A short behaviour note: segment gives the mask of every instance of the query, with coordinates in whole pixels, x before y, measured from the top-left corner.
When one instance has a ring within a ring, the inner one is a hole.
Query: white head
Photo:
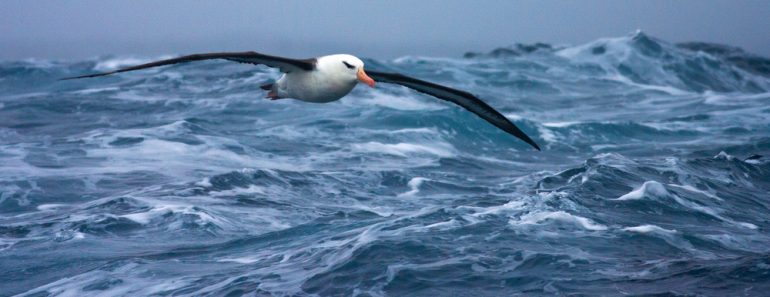
[[[364,62],[355,56],[344,54],[338,54],[336,55],[329,55],[318,58],[317,65],[318,69],[332,74],[343,79],[353,82],[360,81],[374,88],[375,81],[366,74],[364,70]]]

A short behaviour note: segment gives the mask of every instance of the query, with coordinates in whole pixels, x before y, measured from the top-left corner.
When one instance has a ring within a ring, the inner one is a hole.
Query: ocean
[[[770,59],[726,45],[697,42],[676,44],[637,32],[625,36],[600,39],[581,45],[519,44],[453,58],[408,56],[391,60],[365,59],[367,69],[396,72],[469,91],[503,113],[544,148],[540,152],[459,107],[396,85],[359,86],[343,100],[322,105],[290,100],[266,101],[259,85],[279,78],[276,69],[223,61],[203,61],[91,79],[57,81],[63,77],[108,70],[167,57],[102,57],[80,61],[30,60],[0,62],[0,296],[550,296],[555,295],[770,296]]]

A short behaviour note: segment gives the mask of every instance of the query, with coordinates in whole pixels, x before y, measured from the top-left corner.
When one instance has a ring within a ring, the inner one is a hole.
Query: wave
[[[757,93],[770,91],[770,83],[768,79],[770,60],[746,52],[739,48],[700,42],[672,44],[650,36],[639,30],[625,37],[601,39],[578,46],[564,47],[556,47],[546,44],[538,43],[531,45],[518,44],[510,47],[496,49],[486,54],[466,53],[465,58],[509,58],[535,54],[546,55],[553,55],[565,58],[576,67],[598,71],[610,79],[645,85],[665,86],[687,91],[698,92],[710,91],[719,92],[748,92]]]

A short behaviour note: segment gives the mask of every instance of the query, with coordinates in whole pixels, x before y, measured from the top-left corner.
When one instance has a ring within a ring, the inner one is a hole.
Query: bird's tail
[[[280,97],[277,93],[276,90],[272,89],[274,88],[274,83],[269,83],[267,84],[261,85],[260,88],[264,90],[268,90],[268,92],[266,96],[267,99],[274,100],[281,99],[284,97]]]

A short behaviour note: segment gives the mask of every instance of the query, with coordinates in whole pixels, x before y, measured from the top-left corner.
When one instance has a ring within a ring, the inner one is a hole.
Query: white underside
[[[356,81],[340,80],[333,76],[326,75],[320,71],[310,71],[306,72],[295,72],[284,74],[275,84],[273,89],[281,98],[291,98],[303,101],[317,103],[324,103],[338,100],[348,94],[356,86]]]

